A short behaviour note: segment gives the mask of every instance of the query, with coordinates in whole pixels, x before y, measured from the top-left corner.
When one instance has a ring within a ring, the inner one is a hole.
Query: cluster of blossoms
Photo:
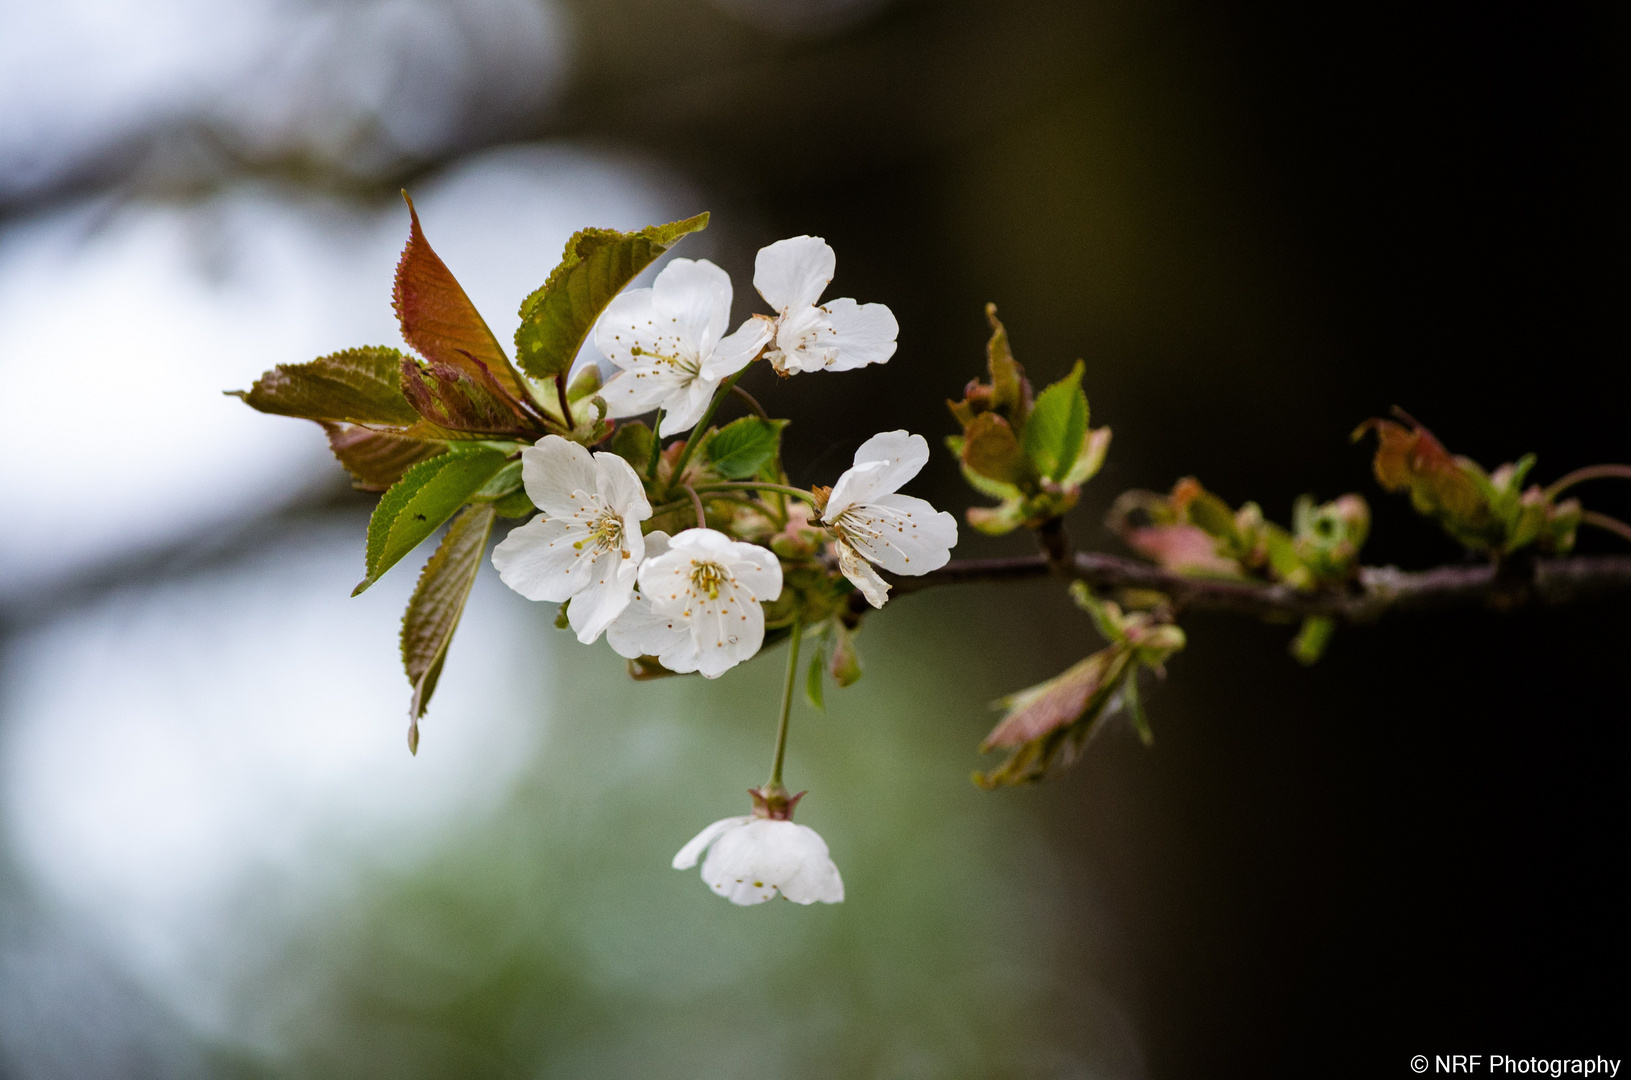
[[[686,472],[692,446],[652,447],[645,477],[626,458],[551,434],[521,451],[522,485],[539,513],[496,546],[491,559],[506,584],[531,600],[565,603],[567,623],[585,645],[605,636],[618,655],[713,679],[759,652],[767,634],[766,606],[782,601],[786,578],[776,539],[791,562],[882,607],[890,587],[880,572],[920,575],[944,566],[957,539],[955,519],[922,500],[897,492],[925,466],[930,452],[923,436],[893,430],[867,440],[832,487],[804,491],[767,480],[712,482],[703,469]],[[886,361],[894,354],[897,322],[887,307],[844,299],[818,304],[836,268],[833,250],[819,238],[802,236],[760,250],[753,283],[777,315],[755,315],[727,334],[732,288],[727,273],[706,260],[673,259],[648,288],[626,290],[607,306],[595,329],[595,344],[619,370],[599,389],[610,418],[628,419],[656,410],[655,438],[696,430],[690,441],[699,442],[715,409],[747,366],[762,356],[781,374],[847,370]],[[713,890],[740,905],[781,895],[801,903],[842,900],[843,883],[818,834],[789,820],[796,801],[780,786],[781,744],[770,782],[754,793],[754,814],[715,821],[679,852],[673,866],[687,869],[708,849],[701,875]],[[654,526],[653,500],[684,493],[678,513],[696,513],[696,526],[668,532]],[[797,602],[780,618],[797,648],[799,622],[811,615]],[[721,528],[710,527],[703,493],[713,498]],[[808,505],[787,507],[789,495]]]

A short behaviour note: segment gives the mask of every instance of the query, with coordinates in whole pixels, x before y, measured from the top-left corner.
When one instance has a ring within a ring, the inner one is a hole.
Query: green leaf
[[[709,215],[705,214],[632,233],[593,228],[580,231],[568,241],[563,258],[542,287],[526,298],[520,309],[521,324],[514,337],[520,368],[536,378],[550,379],[568,372],[581,346],[603,310],[634,277],[686,235],[706,227]]]
[[[301,417],[321,421],[389,425],[403,428],[421,419],[400,388],[402,353],[387,347],[365,347],[337,353],[306,363],[277,366],[263,375],[249,390],[228,392],[264,413]]]
[[[443,453],[447,450],[447,443],[439,440],[419,439],[396,433],[377,431],[369,428],[319,421],[326,432],[332,453],[354,478],[354,486],[362,490],[383,492],[398,481],[409,468],[418,463]]]
[[[575,404],[579,401],[595,394],[603,387],[599,369],[596,364],[590,363],[572,380],[568,387],[567,394],[569,403]]]
[[[805,690],[808,703],[817,710],[824,712],[824,678],[826,659],[821,648],[817,648],[811,657],[806,676]]]
[[[781,434],[788,421],[782,420],[764,420],[754,415],[738,419],[718,430],[705,445],[707,459],[720,475],[731,480],[742,480],[754,476],[764,464],[775,459],[779,451]]]
[[[609,446],[610,452],[624,459],[641,475],[645,475],[655,444],[655,439],[651,428],[639,421],[620,423],[613,436]]]
[[[1069,473],[1083,449],[1088,425],[1088,404],[1080,385],[1083,374],[1083,364],[1079,360],[1065,378],[1049,386],[1038,395],[1022,435],[1023,452],[1041,475],[1059,482]]]
[[[1111,429],[1107,426],[1088,431],[1085,446],[1061,481],[1062,485],[1069,487],[1078,486],[1090,479],[1102,468],[1111,439]]]
[[[367,542],[367,575],[352,594],[360,594],[392,566],[432,534],[491,480],[506,464],[508,455],[485,446],[449,452],[412,467],[381,499],[370,520]]]
[[[454,521],[422,571],[403,618],[400,642],[404,665],[413,694],[410,705],[410,750],[417,751],[417,721],[423,716],[434,691],[452,639],[482,560],[495,515],[491,505],[476,505],[465,510]]]
[[[1333,619],[1323,616],[1310,616],[1305,618],[1298,634],[1290,645],[1290,653],[1297,661],[1305,666],[1311,666],[1321,657],[1334,633],[1336,625]]]

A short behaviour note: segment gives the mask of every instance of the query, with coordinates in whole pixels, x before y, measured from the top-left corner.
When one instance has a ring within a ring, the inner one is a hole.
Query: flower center
[[[710,600],[717,600],[720,588],[730,580],[730,574],[721,566],[714,563],[696,563],[691,574],[692,587],[695,591],[706,594]]]
[[[676,370],[693,378],[700,374],[700,361],[696,359],[688,359],[682,356],[672,356],[647,350],[635,345],[631,350],[631,355],[638,356],[645,356],[670,365]]]
[[[624,527],[621,517],[609,509],[597,519],[592,527],[590,539],[599,551],[613,551],[621,549],[623,545]]]

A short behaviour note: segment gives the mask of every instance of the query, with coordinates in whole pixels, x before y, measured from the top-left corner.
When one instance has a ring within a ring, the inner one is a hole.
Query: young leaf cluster
[[[958,458],[966,481],[980,493],[999,500],[999,506],[968,509],[968,523],[988,535],[1002,535],[1022,527],[1035,528],[1068,512],[1078,501],[1080,487],[1101,468],[1112,436],[1109,428],[1089,429],[1088,401],[1081,387],[1083,365],[1079,360],[1065,377],[1036,394],[1011,351],[1006,330],[997,318],[995,305],[986,306],[993,333],[987,348],[990,382],[970,381],[961,401],[948,401],[948,407],[963,429],[961,435],[947,437],[947,445]]]

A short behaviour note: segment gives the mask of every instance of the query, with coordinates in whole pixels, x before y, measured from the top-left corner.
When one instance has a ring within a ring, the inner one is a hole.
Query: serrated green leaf
[[[398,350],[384,347],[367,347],[342,351],[302,364],[279,365],[261,376],[248,391],[229,392],[254,408],[266,413],[307,418],[319,421],[386,425],[403,428],[421,419],[400,388],[400,375],[403,356]]]
[[[707,459],[719,475],[731,480],[742,480],[753,476],[779,453],[781,434],[788,421],[782,420],[765,420],[755,415],[738,419],[718,430],[705,446]]]
[[[359,595],[398,561],[439,528],[506,465],[507,454],[487,447],[475,447],[446,453],[412,467],[381,499],[371,518],[367,538],[367,575],[352,594]]]
[[[1061,481],[1070,471],[1084,447],[1088,422],[1088,404],[1080,385],[1084,370],[1082,361],[1078,361],[1067,376],[1043,390],[1037,397],[1022,435],[1022,445],[1025,455],[1040,474],[1055,481]]]
[[[1101,469],[1106,457],[1111,438],[1111,429],[1107,426],[1089,431],[1082,451],[1060,483],[1067,487],[1078,486],[1090,479]]]
[[[518,363],[524,371],[538,379],[552,379],[569,371],[578,351],[605,307],[634,277],[686,235],[706,227],[709,215],[704,213],[694,217],[629,233],[593,228],[580,231],[568,241],[561,263],[552,271],[545,284],[525,299],[520,308],[521,324],[515,335]]]
[[[400,641],[404,665],[413,693],[410,704],[410,749],[417,749],[417,720],[422,717],[434,691],[452,639],[482,560],[495,515],[491,505],[477,505],[468,508],[454,520],[422,571],[403,618]]]

